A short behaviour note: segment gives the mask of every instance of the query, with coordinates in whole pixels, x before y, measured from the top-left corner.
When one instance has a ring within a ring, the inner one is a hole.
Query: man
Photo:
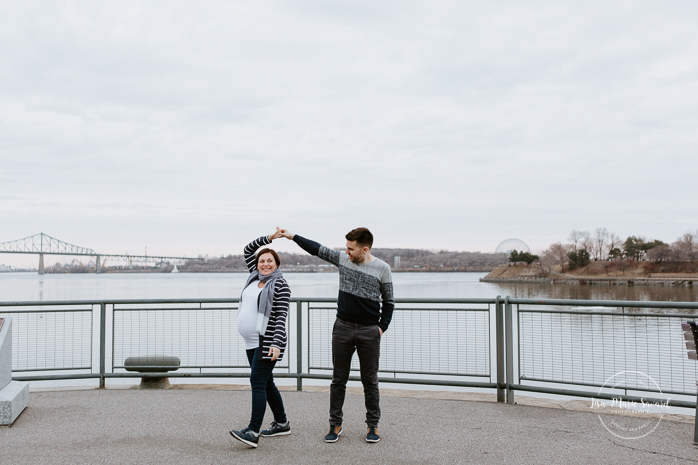
[[[389,326],[394,308],[392,276],[389,265],[371,255],[373,236],[367,228],[357,228],[346,234],[346,255],[283,229],[281,235],[295,242],[306,251],[338,267],[340,275],[337,315],[332,335],[333,377],[330,392],[330,431],[325,437],[325,442],[336,442],[342,432],[343,413],[342,409],[354,351],[358,352],[361,378],[364,389],[367,430],[366,441],[373,443],[380,441],[377,427],[380,416],[378,378],[380,339]]]

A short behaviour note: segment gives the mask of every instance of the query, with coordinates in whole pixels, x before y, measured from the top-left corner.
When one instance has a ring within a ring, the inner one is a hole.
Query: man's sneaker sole
[[[234,431],[230,431],[231,436],[236,439],[240,441],[249,446],[256,448],[258,447],[258,443],[255,443],[247,440],[235,434]]]
[[[325,437],[325,442],[330,443],[334,443],[338,441],[339,439],[339,437],[342,433],[343,432],[343,428],[342,427],[338,433],[337,432],[337,437],[334,439],[327,439],[329,438]]]
[[[377,439],[372,439],[366,438],[366,441],[370,443],[376,443],[380,441],[380,437]]]
[[[267,434],[261,433],[261,436],[264,437],[270,437],[286,435],[290,435],[291,433],[291,431],[289,430],[287,431],[279,432],[272,434]]]

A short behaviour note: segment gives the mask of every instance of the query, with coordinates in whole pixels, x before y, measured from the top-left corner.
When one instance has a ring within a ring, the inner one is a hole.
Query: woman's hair
[[[258,252],[256,256],[255,267],[258,267],[259,260],[262,255],[266,253],[270,253],[274,258],[275,261],[277,265],[277,267],[281,265],[280,259],[277,253],[272,249],[268,248],[264,248]]]

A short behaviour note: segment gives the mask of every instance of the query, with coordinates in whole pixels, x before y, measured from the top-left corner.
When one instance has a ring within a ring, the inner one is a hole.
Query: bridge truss
[[[138,255],[100,254],[91,249],[71,244],[57,239],[43,233],[40,233],[35,235],[12,241],[0,243],[0,253],[27,254],[37,254],[40,256],[39,265],[39,274],[44,274],[44,255],[57,255],[90,256],[96,257],[97,272],[101,270],[101,258],[110,258],[128,259],[129,263],[133,260],[149,260],[172,261],[198,260],[201,258]]]
[[[99,255],[94,250],[78,246],[64,242],[43,233],[12,241],[0,243],[0,253],[42,254],[59,255],[86,255],[95,256]]]

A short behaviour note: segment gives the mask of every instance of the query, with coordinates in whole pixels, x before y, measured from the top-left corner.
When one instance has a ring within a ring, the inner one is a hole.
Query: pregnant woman
[[[230,435],[253,448],[258,446],[259,436],[277,436],[290,434],[290,425],[287,419],[281,395],[274,382],[272,371],[277,361],[282,359],[287,344],[286,324],[291,291],[279,268],[280,262],[278,254],[272,249],[264,248],[254,255],[260,247],[270,244],[272,240],[282,236],[277,227],[276,233],[258,238],[245,247],[244,255],[250,274],[242,293],[238,315],[238,331],[244,339],[247,357],[251,367],[250,381],[252,390],[252,410],[250,422],[247,427],[241,430],[231,430]],[[268,403],[275,418],[270,427],[260,432],[267,404]]]

